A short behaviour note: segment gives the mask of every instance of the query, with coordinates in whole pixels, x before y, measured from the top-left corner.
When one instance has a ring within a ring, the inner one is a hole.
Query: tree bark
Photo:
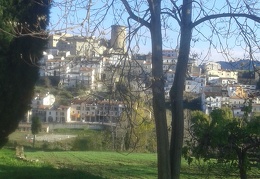
[[[190,0],[183,0],[182,14],[181,29],[181,34],[179,52],[174,81],[173,85],[170,92],[171,101],[172,119],[172,124],[171,143],[170,147],[171,167],[171,178],[176,179],[180,178],[181,161],[182,151],[183,139],[184,125],[183,102],[183,97],[184,85],[186,77],[187,67],[189,58],[190,48],[190,43],[192,35],[191,19],[192,1]]]
[[[240,178],[243,179],[247,179],[247,175],[246,162],[246,152],[244,150],[240,150],[242,151],[239,151],[238,155],[239,167]]]
[[[156,1],[150,2],[151,16],[151,22],[150,26],[152,49],[152,75],[153,77],[152,82],[153,104],[154,115],[156,126],[157,143],[158,169],[158,179],[170,179],[170,169],[169,146],[168,133],[167,126],[166,113],[165,102],[164,79],[162,53],[162,45],[161,24],[161,20],[160,16],[161,10],[160,0]]]

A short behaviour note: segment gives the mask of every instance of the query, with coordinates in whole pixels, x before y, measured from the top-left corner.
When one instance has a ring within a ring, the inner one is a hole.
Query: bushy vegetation
[[[48,140],[42,141],[37,141],[35,144],[35,149],[37,150],[54,151],[52,150],[61,151],[73,150],[76,151],[90,151],[111,150],[112,146],[111,138],[110,137],[107,133],[107,131],[99,131],[79,129],[57,129],[48,134],[44,133],[39,133],[38,136],[44,135],[48,136],[57,135],[72,135],[77,137],[75,137],[67,138],[63,140],[47,141]],[[18,144],[23,146],[28,149],[31,149],[33,145],[33,136],[24,132],[16,132],[10,135],[10,139],[6,146],[6,147],[10,147],[14,148]],[[27,138],[26,140],[26,136],[28,136]]]
[[[250,116],[251,107],[249,103],[249,106],[246,106],[244,110],[244,117],[234,117],[232,111],[228,108],[217,109],[213,110],[209,116],[200,111],[194,111],[192,115],[191,122],[190,132],[191,136],[190,140],[186,140],[186,146],[184,149],[184,153],[189,162],[202,159],[207,162],[212,163],[212,158],[216,158],[215,162],[224,164],[228,168],[235,168],[239,171],[241,179],[247,178],[247,173],[249,169],[257,163],[259,163],[260,145],[260,118],[258,117]]]
[[[69,106],[71,103],[71,102],[75,97],[84,98],[86,97],[87,91],[85,87],[67,88],[60,87],[57,85],[51,85],[54,83],[49,82],[47,85],[45,81],[49,81],[50,80],[45,80],[49,78],[45,78],[37,81],[37,84],[34,91],[35,93],[44,94],[49,93],[54,95],[55,97],[55,104],[58,105],[65,105]]]
[[[11,135],[9,143],[6,147],[13,149],[18,144],[23,145],[27,161],[23,161],[16,159],[14,150],[8,150],[4,149],[0,151],[1,177],[5,176],[8,178],[16,178],[20,176],[27,179],[30,173],[33,178],[41,178],[30,172],[38,172],[39,176],[49,176],[53,178],[73,178],[73,176],[80,178],[111,178],[115,179],[124,178],[157,178],[157,171],[156,167],[157,163],[156,158],[156,153],[146,153],[148,150],[139,150],[142,148],[138,148],[139,153],[135,153],[133,150],[123,151],[116,149],[118,151],[113,151],[112,140],[111,136],[112,134],[110,130],[100,131],[96,131],[84,129],[57,129],[51,132],[58,135],[75,135],[75,138],[71,137],[66,139],[53,142],[41,141],[36,142],[35,148],[32,148],[32,143],[25,139],[26,133],[22,132],[16,132]],[[185,161],[182,162],[181,178],[187,179],[216,178],[238,178],[237,170],[227,164],[219,163],[213,159],[205,161],[201,160],[197,160],[190,165]],[[257,178],[260,174],[260,171],[254,167],[248,172],[248,176]],[[47,134],[39,133],[38,136]],[[15,169],[18,172],[10,172]],[[103,171],[99,171],[101,167]],[[140,152],[146,152],[145,154]]]
[[[111,131],[111,128],[103,130],[97,130],[99,131],[84,129],[55,129],[49,134],[44,133],[40,133],[36,136],[47,135],[72,135],[77,137],[72,137],[61,140],[54,141],[50,142],[46,141],[37,141],[35,144],[35,149],[39,150],[50,151],[56,150],[59,151],[66,151],[70,150],[75,151],[109,151],[132,152],[156,152],[156,146],[155,135],[153,131],[149,132],[145,131],[144,127],[148,126],[142,125],[136,129],[136,134],[132,136],[131,141],[126,141],[121,137],[128,134],[117,129],[117,131]],[[33,135],[28,134],[24,132],[16,132],[10,135],[10,139],[6,146],[14,148],[18,144],[23,146],[28,149],[31,149],[33,145]],[[128,145],[128,148],[122,148],[122,145]],[[136,142],[136,135],[139,138]],[[28,139],[25,138],[29,135]],[[144,130],[143,132],[140,131]]]
[[[112,150],[112,141],[109,134],[108,136],[106,131],[94,131],[92,132],[87,134],[87,135],[85,134],[78,137],[72,142],[72,146],[71,150],[78,151],[105,151]]]

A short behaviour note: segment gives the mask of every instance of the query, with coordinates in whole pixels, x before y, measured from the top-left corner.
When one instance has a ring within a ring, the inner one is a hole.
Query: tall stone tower
[[[116,25],[112,25],[111,28],[111,36],[110,45],[115,51],[124,52],[126,51],[125,47],[126,41],[126,27],[124,26]]]

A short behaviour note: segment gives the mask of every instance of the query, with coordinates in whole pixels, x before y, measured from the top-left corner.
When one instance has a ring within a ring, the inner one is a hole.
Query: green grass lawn
[[[0,152],[0,178],[74,178],[85,178],[90,179],[101,178],[109,178],[114,179],[119,178],[157,178],[156,169],[156,154],[122,154],[114,152],[50,152],[36,151],[24,152],[28,161],[25,161],[15,158],[15,150],[3,149]]]
[[[0,152],[0,178],[22,178],[31,179],[44,178],[74,178],[79,179],[83,178],[90,179],[145,179],[153,179],[157,178],[156,159],[156,154],[140,153],[129,153],[131,154],[112,152],[94,152],[90,151],[82,152],[65,151],[57,152],[31,151],[25,151],[27,161],[24,161],[15,157],[15,150],[3,149]],[[240,178],[236,173],[229,173],[229,169],[226,169],[226,173],[220,168],[213,167],[211,173],[203,172],[204,168],[199,168],[195,166],[188,166],[184,160],[182,168],[181,178],[186,179],[215,178]],[[259,170],[255,170],[250,171],[249,178],[259,178],[260,176]],[[232,174],[231,177],[227,175]]]
[[[47,178],[51,179],[55,178],[70,179],[139,179],[153,179],[157,178],[157,157],[155,153],[123,153],[103,151],[57,151],[56,149],[43,151],[41,147],[43,143],[37,142],[37,147],[35,150],[30,146],[33,145],[24,139],[27,133],[21,132],[14,132],[10,137],[10,141],[8,147],[14,147],[16,142],[26,147],[25,148],[26,161],[21,160],[16,158],[15,151],[8,148],[2,149],[0,151],[0,179],[18,178],[25,179],[30,179]],[[181,179],[218,179],[222,178],[235,179],[239,178],[238,171],[235,169],[222,165],[200,163],[200,165],[193,163],[189,166],[185,160],[182,161],[181,175]],[[96,132],[84,130],[59,130],[54,133],[60,134],[86,136],[91,135],[96,136]],[[248,178],[260,178],[260,170],[253,168],[248,173]],[[68,144],[72,138],[67,140],[61,141],[59,145]],[[49,145],[56,145],[54,142]]]
[[[98,175],[105,178],[156,178],[156,154],[131,154],[127,155],[114,152],[50,152],[46,153],[42,152],[33,152],[28,154],[28,158],[37,158],[60,168],[66,168],[75,169],[86,172],[89,172],[95,175]]]

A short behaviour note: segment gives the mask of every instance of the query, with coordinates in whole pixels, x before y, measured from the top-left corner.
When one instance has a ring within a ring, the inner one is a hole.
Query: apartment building
[[[111,122],[113,123],[118,121],[121,115],[125,108],[123,103],[119,101],[115,100],[87,100],[89,99],[83,100],[79,100],[77,99],[72,102],[71,107],[71,117],[72,121],[96,122],[102,123],[106,123]]]
[[[192,77],[194,78],[190,77],[192,78],[187,78],[185,82],[185,90],[186,92],[199,94],[202,93],[206,85],[206,79],[203,77]]]

